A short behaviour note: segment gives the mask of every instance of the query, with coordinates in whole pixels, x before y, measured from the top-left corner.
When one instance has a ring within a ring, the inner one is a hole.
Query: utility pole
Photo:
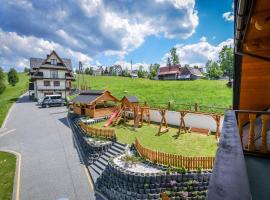
[[[131,61],[131,73],[130,74],[132,79],[132,59]]]

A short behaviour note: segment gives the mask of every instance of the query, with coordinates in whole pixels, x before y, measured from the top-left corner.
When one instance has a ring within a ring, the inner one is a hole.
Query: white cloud
[[[180,62],[182,65],[187,64],[194,66],[192,65],[204,66],[208,59],[209,60],[216,60],[218,59],[218,55],[221,50],[223,46],[227,45],[229,46],[233,46],[233,39],[230,38],[226,40],[217,45],[216,46],[211,44],[206,40],[201,40],[197,43],[184,45],[182,44],[178,44],[175,46],[177,49],[177,53],[180,59]],[[162,61],[162,65],[166,64],[167,58],[169,55],[169,53],[166,53],[163,58]]]
[[[78,61],[82,61],[84,63],[90,63],[93,59],[87,55],[80,52],[74,51],[68,48],[66,48],[57,43],[49,41],[32,36],[21,36],[14,32],[5,32],[0,28],[0,65],[7,69],[11,67],[23,68],[24,67],[29,67],[29,57],[39,57],[43,58],[53,50],[55,50],[62,57],[71,58],[73,62],[73,66],[77,65]]]
[[[233,14],[234,10],[233,12],[234,8],[234,3],[232,3],[232,11],[227,12],[223,13],[222,17],[226,20],[225,21],[233,22],[234,20],[234,12]]]
[[[202,42],[206,42],[207,40],[208,39],[204,36],[200,38],[201,43]]]
[[[93,56],[102,54],[107,55],[114,55],[122,59],[130,52],[142,45],[148,36],[154,36],[183,39],[187,38],[194,34],[195,30],[199,23],[198,13],[195,7],[195,0],[150,0],[138,1],[108,0],[68,0],[64,1],[60,0],[46,1],[46,4],[42,1],[35,1],[31,2],[26,0],[11,0],[6,4],[1,5],[0,10],[2,19],[14,19],[15,15],[17,20],[10,20],[1,27],[3,30],[15,32],[20,35],[31,36],[38,38],[43,38],[44,40],[60,44],[64,47],[71,48],[69,49]]]
[[[224,12],[226,13],[222,13],[224,14],[222,15],[225,20],[225,21],[229,21],[230,22],[234,21],[234,16],[232,12]]]

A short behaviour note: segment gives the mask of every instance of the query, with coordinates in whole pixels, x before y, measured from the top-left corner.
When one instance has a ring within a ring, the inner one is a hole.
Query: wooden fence
[[[86,123],[80,122],[80,125],[83,130],[88,134],[92,136],[102,137],[112,139],[116,137],[115,132],[115,130],[114,129],[104,128],[97,128],[84,124]]]
[[[199,168],[206,169],[212,169],[214,164],[214,157],[187,157],[179,155],[165,153],[151,150],[144,147],[140,144],[137,138],[135,140],[135,146],[139,154],[149,160],[155,163],[160,164],[166,165],[174,167],[184,167],[188,169],[195,170]]]

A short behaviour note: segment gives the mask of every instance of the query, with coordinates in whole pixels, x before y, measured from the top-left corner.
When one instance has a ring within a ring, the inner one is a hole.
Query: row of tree
[[[230,82],[233,76],[233,64],[234,56],[232,47],[228,46],[225,45],[219,53],[219,57],[218,61],[216,61],[208,60],[205,67],[206,67],[206,76],[210,79],[218,79],[222,77],[228,77]]]
[[[8,73],[7,75],[8,79],[8,83],[13,86],[15,86],[19,80],[19,78],[17,72],[14,68],[11,68]],[[0,94],[2,94],[6,88],[5,80],[6,76],[2,68],[0,66]]]
[[[205,76],[210,79],[218,79],[222,77],[229,77],[229,81],[233,75],[233,51],[232,47],[228,46],[224,46],[219,53],[219,57],[218,61],[208,60],[205,66],[206,70]],[[127,77],[132,75],[130,74],[136,74],[140,78],[145,78],[154,79],[157,75],[161,64],[154,63],[156,64],[150,64],[147,72],[143,66],[139,66],[139,70],[133,70],[132,72],[127,68],[123,69],[120,65],[116,65],[105,67],[99,66],[98,69],[101,75],[118,76],[125,76]],[[169,55],[167,59],[167,66],[174,66],[180,64],[180,60],[176,48],[172,48]],[[84,73],[90,75],[95,75],[93,67],[87,67],[83,71],[79,72],[77,69],[76,73]],[[194,66],[194,68],[199,68],[198,66]]]

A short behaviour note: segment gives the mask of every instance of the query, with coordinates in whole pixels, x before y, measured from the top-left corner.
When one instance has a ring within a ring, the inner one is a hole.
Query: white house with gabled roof
[[[42,98],[47,95],[60,94],[62,98],[66,98],[69,94],[71,89],[71,82],[75,80],[70,59],[62,58],[53,50],[46,58],[30,58],[30,75],[29,92],[30,98],[35,99]]]

